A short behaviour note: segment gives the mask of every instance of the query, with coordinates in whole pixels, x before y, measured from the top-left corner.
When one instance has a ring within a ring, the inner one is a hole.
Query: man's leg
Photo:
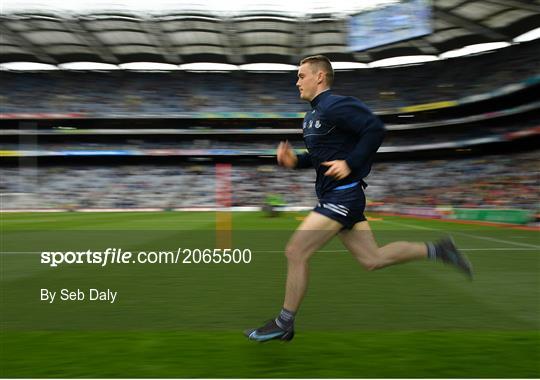
[[[340,223],[316,212],[311,212],[295,232],[287,244],[285,253],[287,258],[288,268],[284,304],[279,316],[275,319],[271,320],[262,327],[245,331],[245,335],[251,340],[260,341],[265,341],[273,339],[290,340],[294,337],[294,317],[305,295],[309,277],[309,258],[319,249],[338,233],[342,227]]]
[[[308,262],[310,257],[333,237],[337,234],[342,227],[340,223],[316,212],[311,212],[308,216],[298,228],[288,242],[285,253],[287,258],[288,268],[286,286],[285,298],[283,307],[293,312],[297,311],[304,296],[306,291],[309,277],[309,266]]]
[[[379,248],[376,242],[368,222],[364,221],[355,224],[352,230],[340,232],[340,238],[345,246],[362,265],[368,270],[373,270],[378,269],[395,264],[413,260],[426,259],[428,252],[427,245],[424,243],[400,241],[391,243]]]
[[[439,260],[447,264],[453,265],[463,272],[472,280],[472,267],[466,257],[461,254],[451,239],[443,239],[434,243],[413,242],[401,241],[391,243],[379,248],[372,233],[369,225],[367,221],[356,223],[351,231],[343,231],[340,235],[341,240],[346,247],[361,264],[368,270],[374,270],[400,263],[428,258],[435,260]]]

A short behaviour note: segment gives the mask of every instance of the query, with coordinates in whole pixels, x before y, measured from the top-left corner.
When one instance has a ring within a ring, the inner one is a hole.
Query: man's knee
[[[309,256],[308,252],[304,249],[298,244],[292,243],[288,243],[285,250],[285,255],[288,261],[291,262],[303,262],[308,260]]]
[[[357,258],[359,262],[366,271],[374,271],[382,268],[386,265],[385,264],[381,257],[375,256],[371,257],[357,257]]]
[[[365,261],[361,262],[362,265],[365,270],[370,272],[382,268],[381,264],[379,261],[375,260],[368,260],[370,261]]]
[[[380,261],[375,261],[370,263],[366,268],[366,270],[371,272],[372,271],[378,270],[383,268],[386,266],[383,262],[379,260]]]

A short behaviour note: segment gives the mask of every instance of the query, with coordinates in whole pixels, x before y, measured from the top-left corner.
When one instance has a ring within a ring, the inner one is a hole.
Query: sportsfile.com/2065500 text
[[[94,251],[90,250],[82,251],[41,251],[41,263],[53,267],[57,267],[61,265],[86,264],[98,265],[102,267],[111,264],[249,264],[252,260],[252,251],[247,248],[243,249],[233,248],[197,248],[193,249],[189,248],[178,248],[176,252],[172,251],[141,251],[134,253],[117,248],[108,248],[103,251]]]

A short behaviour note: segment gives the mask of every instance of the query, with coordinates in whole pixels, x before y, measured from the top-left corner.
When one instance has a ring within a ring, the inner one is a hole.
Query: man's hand
[[[345,160],[335,160],[331,161],[327,161],[320,164],[330,168],[325,172],[325,176],[329,176],[333,177],[338,180],[345,178],[352,172]]]
[[[277,158],[278,164],[287,168],[292,169],[296,167],[298,160],[297,156],[288,141],[280,142],[277,149]]]

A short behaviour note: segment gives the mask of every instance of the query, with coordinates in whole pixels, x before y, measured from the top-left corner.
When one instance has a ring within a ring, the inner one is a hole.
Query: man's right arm
[[[287,141],[279,143],[277,150],[277,158],[278,164],[287,168],[291,169],[304,168],[308,168],[312,166],[311,158],[310,153],[306,152],[300,155],[296,155],[291,145]]]
[[[311,155],[308,153],[310,152],[306,152],[302,154],[297,156],[297,163],[295,167],[295,169],[300,169],[309,168],[313,166],[312,164]]]

